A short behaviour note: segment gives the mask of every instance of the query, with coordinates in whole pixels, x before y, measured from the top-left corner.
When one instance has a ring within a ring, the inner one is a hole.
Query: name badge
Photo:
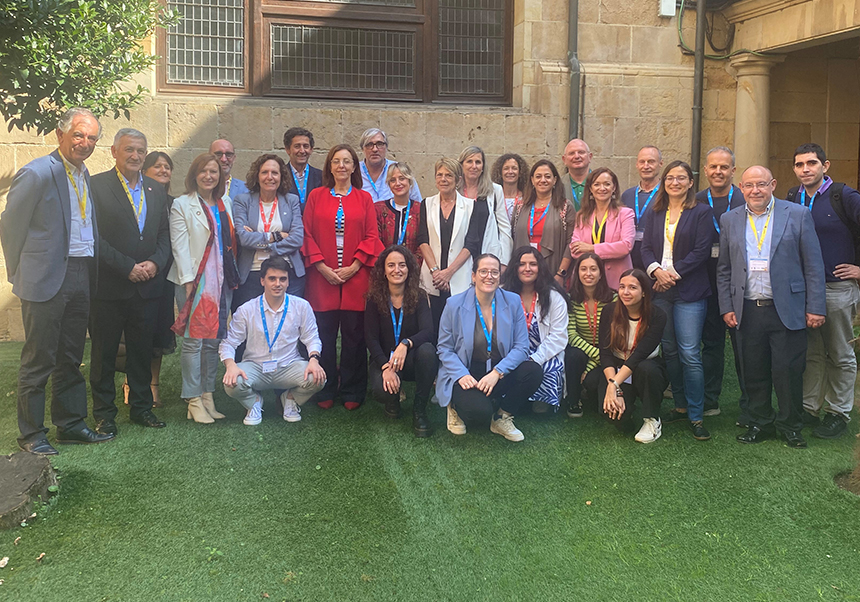
[[[340,235],[336,235],[336,246],[340,248],[343,248],[344,244],[344,237]]]
[[[486,369],[488,375],[492,370],[491,359],[488,359],[486,363]]]
[[[275,360],[271,360],[262,362],[262,369],[263,373],[271,373],[275,372],[278,368],[278,362]]]
[[[80,237],[82,242],[94,242],[93,228],[90,220],[87,225],[81,226],[80,231]]]
[[[749,267],[751,272],[768,272],[768,259],[750,259],[749,263]]]
[[[635,234],[635,241],[641,242],[644,238],[644,231],[641,231],[637,230]]]
[[[719,243],[715,243],[712,247],[711,252],[711,258],[719,258],[720,251],[720,247]]]
[[[537,249],[539,245],[535,242],[530,242],[530,246],[535,249]]]

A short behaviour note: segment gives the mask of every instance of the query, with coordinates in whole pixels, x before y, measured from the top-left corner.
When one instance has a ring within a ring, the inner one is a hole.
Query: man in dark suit
[[[315,143],[313,135],[309,130],[299,127],[291,127],[284,133],[284,147],[289,159],[290,172],[289,191],[299,197],[301,209],[304,210],[308,194],[315,188],[322,186],[322,171],[308,164],[309,159],[313,153]]]
[[[6,207],[0,219],[0,238],[5,256],[8,279],[21,302],[25,339],[18,376],[17,407],[20,436],[17,441],[22,450],[44,455],[57,455],[57,450],[46,441],[48,429],[44,427],[45,391],[48,379],[52,379],[51,419],[57,428],[57,443],[97,443],[114,438],[91,431],[84,421],[87,412],[86,383],[80,371],[85,343],[91,292],[97,282],[98,232],[90,188],[89,175],[84,162],[92,153],[101,134],[101,126],[93,114],[86,109],[72,108],[61,116],[56,132],[59,148],[48,155],[31,161],[16,173],[7,197]]]
[[[807,328],[818,328],[825,322],[825,299],[824,266],[815,227],[809,211],[800,206],[772,197],[776,182],[768,168],[753,165],[743,173],[741,185],[746,204],[722,215],[720,221],[720,254],[717,269],[717,282],[721,315],[729,328],[736,328],[746,391],[749,398],[749,430],[736,438],[742,443],[758,443],[778,430],[791,448],[807,447],[802,435],[803,372],[806,364]],[[772,388],[777,391],[778,413],[774,412],[771,401]]]
[[[171,253],[167,209],[168,201],[163,186],[140,173],[147,151],[145,135],[129,127],[117,131],[111,151],[116,161],[115,167],[92,178],[93,198],[101,220],[100,259],[101,279],[94,299],[90,331],[92,342],[90,380],[96,429],[100,433],[117,434],[114,374],[118,347],[124,332],[126,347],[126,371],[128,376],[130,416],[131,421],[146,427],[165,427],[152,411],[153,399],[150,386],[151,374],[150,370],[154,329],[157,318],[158,300],[164,285],[164,269]]]

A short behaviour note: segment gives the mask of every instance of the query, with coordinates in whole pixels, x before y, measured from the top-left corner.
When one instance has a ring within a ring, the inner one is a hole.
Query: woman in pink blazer
[[[584,253],[593,252],[603,259],[605,264],[607,284],[613,289],[617,290],[621,274],[632,267],[630,255],[635,239],[634,211],[621,203],[617,176],[608,168],[600,167],[591,172],[585,184],[585,194],[577,216],[570,246],[572,256],[574,260]]]

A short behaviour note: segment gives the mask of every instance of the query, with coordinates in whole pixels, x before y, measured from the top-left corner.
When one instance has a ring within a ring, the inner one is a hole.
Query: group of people
[[[468,428],[487,428],[513,442],[524,438],[513,417],[564,409],[570,418],[600,412],[643,444],[660,438],[664,422],[686,422],[697,441],[711,438],[703,419],[720,413],[726,331],[730,334],[741,391],[738,441],[754,444],[778,433],[791,447],[806,447],[800,430],[811,425],[819,438],[839,437],[849,421],[856,370],[852,325],[860,296],[857,245],[860,228],[860,193],[827,177],[829,163],[820,145],[799,146],[793,166],[800,182],[785,201],[773,198],[776,182],[766,166],[748,167],[735,187],[734,153],[722,146],[706,155],[707,188],[696,194],[693,168],[681,160],[664,165],[660,149],[645,145],[637,156],[638,185],[622,191],[616,174],[606,167],[594,167],[587,143],[575,138],[564,148],[562,173],[550,159],[530,166],[517,154],[504,154],[489,167],[481,147],[469,146],[456,159],[441,157],[434,166],[435,194],[423,198],[410,166],[387,158],[388,138],[379,128],[365,130],[358,144],[363,160],[348,143],[331,147],[320,170],[308,164],[315,145],[312,131],[294,126],[283,135],[286,158],[267,152],[253,161],[243,179],[234,173],[235,148],[223,138],[193,160],[176,199],[172,160],[165,152],[148,152],[145,133],[120,128],[110,146],[116,166],[91,178],[84,164],[102,135],[98,119],[86,109],[69,109],[59,121],[57,150],[24,166],[14,177],[0,225],[8,277],[21,301],[25,335],[18,381],[19,447],[37,454],[56,454],[43,423],[46,381],[53,376],[52,415],[58,443],[100,443],[118,436],[115,371],[126,372],[125,396],[131,422],[147,427],[165,427],[152,410],[158,406],[161,357],[174,351],[180,334],[182,388],[188,418],[202,424],[224,418],[213,401],[219,360],[225,364],[224,390],[244,407],[247,426],[262,422],[264,391],[274,390],[287,422],[298,422],[306,402],[330,410],[338,399],[348,411],[362,406],[368,387],[392,420],[401,416],[405,382],[415,381],[412,409],[414,435],[425,438],[433,431],[427,408],[431,400],[446,409],[448,431],[463,436]],[[87,329],[92,340],[90,379],[95,429],[87,427],[87,389],[80,368]],[[675,408],[663,416],[660,408],[668,386]],[[641,406],[641,423],[632,418],[637,398]]]

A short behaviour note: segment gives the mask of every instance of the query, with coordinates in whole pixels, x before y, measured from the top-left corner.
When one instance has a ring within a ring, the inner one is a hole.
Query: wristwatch
[[[564,277],[567,275],[568,271],[565,269],[559,269],[557,273],[557,275]]]
[[[309,355],[309,359],[316,358],[319,362],[321,358],[321,357],[319,352],[311,352]]]
[[[434,267],[429,269],[430,272],[432,273],[439,270],[440,268],[438,266],[434,266]]]
[[[610,383],[614,385],[617,391],[621,389],[620,384],[616,382],[613,378],[609,378],[608,381]]]

